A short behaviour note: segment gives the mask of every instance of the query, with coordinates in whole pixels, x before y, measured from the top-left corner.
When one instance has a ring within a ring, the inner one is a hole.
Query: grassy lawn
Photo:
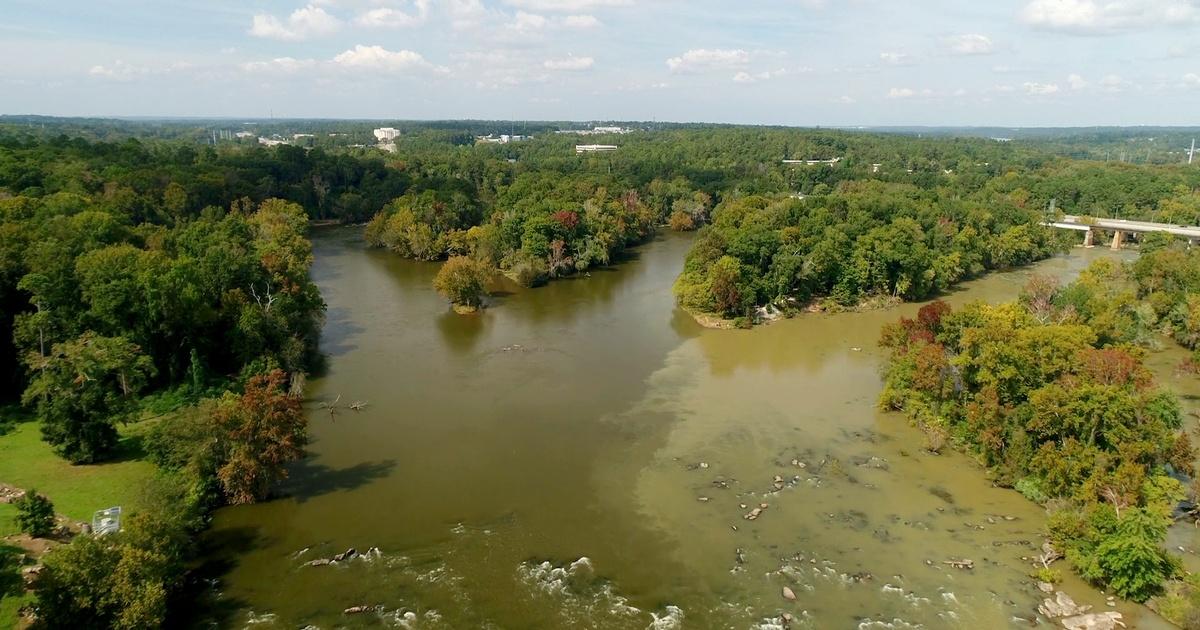
[[[0,503],[0,538],[19,533],[19,530],[15,521],[16,509],[13,505],[5,503]]]
[[[136,424],[121,428],[122,440],[116,461],[97,465],[73,466],[59,457],[43,442],[36,422],[28,421],[6,427],[0,434],[0,482],[27,489],[36,488],[39,493],[48,496],[54,504],[56,511],[78,521],[90,522],[93,511],[116,505],[129,509],[136,506],[146,480],[154,474],[155,466],[142,458],[139,432],[143,427]],[[19,609],[31,601],[33,596],[22,591],[20,574],[13,556],[21,551],[0,541],[0,630],[15,628]],[[16,508],[9,504],[0,504],[0,539],[18,532],[15,522]]]
[[[101,464],[73,466],[55,454],[47,444],[43,442],[36,422],[23,422],[0,436],[0,482],[27,489],[34,488],[40,493],[50,498],[58,512],[78,521],[90,522],[93,513],[97,510],[117,505],[128,509],[135,506],[145,481],[154,474],[155,466],[142,458],[137,424],[122,428],[121,448],[116,461]],[[6,522],[4,512],[0,512],[0,532]]]

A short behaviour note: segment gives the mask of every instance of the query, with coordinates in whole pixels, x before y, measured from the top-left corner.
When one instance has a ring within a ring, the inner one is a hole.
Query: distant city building
[[[562,134],[589,135],[608,134],[619,134],[621,135],[630,133],[634,130],[626,128],[607,126],[603,127],[597,126],[591,129],[575,130],[560,130],[555,133]]]
[[[871,172],[873,173],[877,173],[879,172],[882,165],[881,163],[874,163],[870,166],[872,167]]]
[[[240,131],[235,134],[235,136],[240,139],[243,138],[251,138],[256,136],[255,132],[247,131]]]
[[[498,135],[490,134],[486,136],[476,136],[477,143],[504,144],[511,142],[523,141],[529,139],[529,136],[521,135],[512,135],[504,134]]]
[[[1012,138],[1002,137],[992,137],[991,140],[1002,143],[1011,142]]]
[[[812,159],[788,159],[782,160],[782,163],[787,164],[820,165],[827,165],[831,166],[836,164],[841,161],[842,157],[837,157],[826,160]]]
[[[578,154],[590,152],[606,152],[618,150],[618,146],[612,145],[588,144],[586,145],[575,145],[575,152]]]
[[[294,140],[298,140],[304,138],[312,138],[316,136],[314,134],[306,133],[296,133],[292,136]]]
[[[374,137],[380,142],[389,142],[398,137],[400,133],[398,129],[387,127],[389,128],[378,128],[373,130]]]
[[[290,144],[287,140],[276,137],[271,138],[261,137],[261,135],[258,139],[259,144],[266,146],[273,146]]]
[[[380,149],[390,153],[395,153],[397,150],[396,144],[392,142],[381,142],[375,146]]]

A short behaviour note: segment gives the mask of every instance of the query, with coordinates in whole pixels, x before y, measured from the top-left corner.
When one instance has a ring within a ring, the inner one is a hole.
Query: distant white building
[[[520,135],[510,135],[506,134],[496,135],[490,134],[486,136],[476,136],[477,143],[504,144],[511,142],[515,142],[527,140],[530,136]]]
[[[401,135],[398,129],[388,127],[386,128],[378,128],[373,131],[374,136],[380,143],[389,142]]]
[[[619,134],[621,135],[631,133],[633,130],[626,128],[610,126],[596,126],[591,129],[571,130],[560,130],[555,133],[562,134],[589,135],[608,134]]]
[[[238,139],[244,138],[251,138],[256,136],[255,132],[247,131],[240,131],[234,134]]]
[[[299,140],[305,138],[312,138],[316,135],[309,133],[296,133],[292,136],[294,140]]]
[[[286,140],[278,138],[268,138],[260,136],[258,139],[259,144],[266,146],[273,146],[291,144]]]
[[[810,159],[786,159],[781,161],[785,164],[792,164],[815,165],[823,164],[831,166],[836,164],[841,161],[842,157],[837,157],[826,160]]]
[[[617,150],[618,146],[612,145],[589,144],[585,145],[575,145],[575,152],[578,154],[590,152],[608,152]]]

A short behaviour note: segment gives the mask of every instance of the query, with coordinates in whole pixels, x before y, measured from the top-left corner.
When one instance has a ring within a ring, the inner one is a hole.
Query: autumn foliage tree
[[[306,419],[299,398],[288,393],[286,373],[277,369],[267,374],[254,376],[250,379],[241,395],[227,394],[214,411],[213,419],[217,432],[219,466],[217,476],[228,501],[235,504],[253,503],[266,497],[272,484],[287,477],[286,465],[302,457],[308,440]]]
[[[481,306],[486,293],[486,284],[491,272],[483,263],[466,256],[455,256],[447,260],[440,269],[433,282],[435,289],[452,303],[458,312],[473,312]]]

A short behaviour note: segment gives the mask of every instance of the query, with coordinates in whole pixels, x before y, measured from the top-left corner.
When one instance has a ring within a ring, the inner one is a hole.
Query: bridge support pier
[[[1111,245],[1111,249],[1115,250],[1119,250],[1121,246],[1123,238],[1123,232],[1119,231],[1115,231]]]
[[[1083,247],[1088,248],[1094,247],[1094,231],[1090,229],[1084,232],[1084,236]]]

